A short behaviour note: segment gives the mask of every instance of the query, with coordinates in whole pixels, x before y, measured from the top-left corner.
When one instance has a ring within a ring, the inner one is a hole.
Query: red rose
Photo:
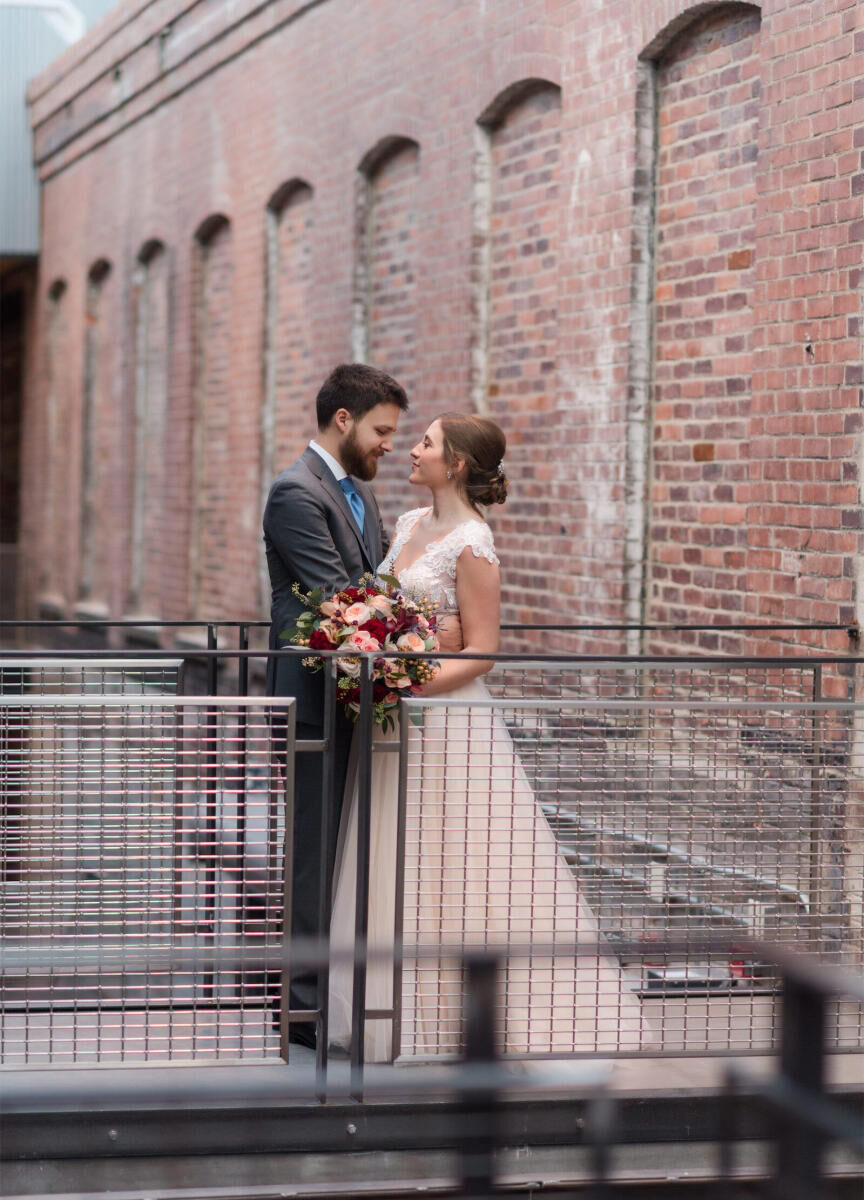
[[[379,642],[379,645],[383,645],[385,639],[388,631],[387,625],[379,619],[375,618],[368,621],[360,627],[367,632]]]
[[[309,641],[309,646],[313,649],[328,650],[333,648],[333,644],[324,632],[320,630],[315,630],[311,635]]]

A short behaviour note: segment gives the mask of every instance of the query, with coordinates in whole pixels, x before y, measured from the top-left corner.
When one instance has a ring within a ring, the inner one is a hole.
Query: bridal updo
[[[444,459],[448,467],[461,460],[466,465],[458,477],[459,485],[469,503],[476,509],[506,502],[508,483],[503,464],[506,447],[506,437],[498,425],[491,419],[471,414],[447,413],[438,418],[443,436]]]

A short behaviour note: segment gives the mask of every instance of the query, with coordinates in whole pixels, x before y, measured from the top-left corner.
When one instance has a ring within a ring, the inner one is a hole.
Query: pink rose
[[[407,632],[399,637],[397,641],[397,648],[404,651],[415,653],[423,653],[426,649],[426,644],[424,639],[417,634],[412,632]]]
[[[343,645],[349,646],[353,649],[361,651],[377,651],[381,648],[379,642],[365,631],[359,629],[347,638]]]
[[[325,601],[320,604],[319,609],[324,616],[330,618],[342,615],[342,610],[338,602],[332,601]]]
[[[368,605],[378,613],[386,617],[392,616],[393,606],[391,601],[385,595],[374,595],[368,599]]]
[[[425,632],[430,628],[428,620],[422,614],[418,614],[416,621],[417,628]]]
[[[372,611],[367,604],[360,602],[356,602],[347,608],[342,615],[344,620],[349,624],[360,626],[372,618]]]

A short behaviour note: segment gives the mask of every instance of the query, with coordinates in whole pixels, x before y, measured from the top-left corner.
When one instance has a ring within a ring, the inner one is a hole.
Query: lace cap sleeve
[[[499,559],[495,550],[494,541],[491,529],[485,522],[471,521],[461,527],[462,537],[458,540],[454,560],[455,569],[455,561],[466,547],[470,548],[475,557],[482,557],[494,565],[499,565]]]

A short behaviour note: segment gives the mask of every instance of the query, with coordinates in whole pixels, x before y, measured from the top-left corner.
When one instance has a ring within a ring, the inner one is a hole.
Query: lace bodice
[[[409,566],[400,570],[398,577],[404,591],[438,604],[441,612],[456,612],[457,606],[455,583],[457,561],[464,548],[470,547],[475,557],[483,557],[493,564],[498,564],[492,533],[488,525],[483,521],[469,520],[459,525],[443,537],[429,544],[424,552]],[[432,511],[428,507],[411,510],[401,515],[397,521],[392,542],[388,554],[378,568],[379,573],[392,575],[394,563],[398,560],[402,548],[410,537],[420,519]]]

